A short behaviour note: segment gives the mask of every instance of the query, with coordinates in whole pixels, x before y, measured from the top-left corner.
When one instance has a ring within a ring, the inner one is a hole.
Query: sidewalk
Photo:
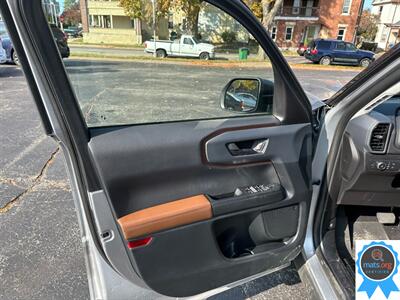
[[[271,68],[271,64],[268,60],[262,61],[258,60],[256,55],[250,55],[248,60],[242,61],[238,60],[238,55],[234,54],[230,54],[216,53],[216,59],[208,61],[203,61],[195,58],[169,57],[162,59],[154,58],[152,54],[144,52],[144,49],[132,48],[133,49],[90,47],[79,47],[71,46],[71,58],[88,60],[115,61],[141,62],[165,64],[188,65],[200,67],[204,67],[237,68],[235,67],[246,68]],[[304,57],[298,56],[285,56],[286,60],[293,69],[314,69],[324,71],[359,71],[363,69],[360,67],[334,65],[328,66],[323,66],[318,64],[314,64],[308,61]]]

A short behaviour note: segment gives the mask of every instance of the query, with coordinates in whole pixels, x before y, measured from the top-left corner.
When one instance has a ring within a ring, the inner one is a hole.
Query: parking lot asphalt
[[[0,299],[85,299],[89,298],[86,275],[85,264],[82,252],[76,216],[64,166],[62,154],[55,143],[44,135],[39,118],[21,70],[13,65],[0,66],[0,125],[1,139],[0,146],[0,248]],[[156,73],[147,73],[150,67],[134,63],[67,60],[66,65],[73,83],[80,86],[77,95],[86,114],[87,119],[96,122],[103,120],[102,116],[111,121],[116,114],[109,108],[119,103],[111,103],[122,84],[126,97],[121,97],[121,104],[134,106],[127,100],[135,98],[135,92],[139,83],[146,84],[146,79],[139,79],[143,73],[147,79]],[[289,268],[272,275],[267,276],[214,297],[212,299],[307,299],[309,294],[293,268]],[[329,96],[358,72],[297,70],[296,74],[306,90],[313,94],[324,98]],[[196,70],[200,84],[194,85],[201,90],[210,89],[218,91],[221,84],[225,83],[227,78],[222,76],[210,77],[210,70]],[[205,98],[199,105],[202,114],[207,114],[217,104]],[[151,82],[152,87],[164,88],[163,81],[167,78],[160,78]],[[164,109],[152,111],[152,116],[156,117],[162,112],[169,111],[169,105],[164,105]],[[190,85],[180,93],[188,92],[193,95],[192,88]],[[135,115],[138,111],[131,109],[127,116]],[[212,79],[207,82],[199,74],[205,75]],[[173,84],[173,79],[178,77],[169,76],[167,81]],[[174,72],[178,73],[182,71],[175,68]]]
[[[176,63],[147,61],[112,61],[90,60],[67,60],[65,63],[87,123],[92,126],[139,123],[222,117],[236,114],[220,109],[220,98],[222,90],[232,78],[250,77],[274,80],[272,67],[259,67],[259,63],[254,65],[230,64],[204,64],[194,61]],[[301,83],[308,94],[313,98],[324,99],[328,98],[354,76],[358,72],[313,70],[295,70]]]

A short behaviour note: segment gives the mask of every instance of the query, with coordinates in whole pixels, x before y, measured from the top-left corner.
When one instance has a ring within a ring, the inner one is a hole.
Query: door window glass
[[[91,6],[88,11],[91,26],[83,36],[83,42],[109,45],[129,45],[137,49],[107,50],[107,58],[93,54],[80,56],[80,51],[71,47],[71,57],[64,62],[85,119],[89,127],[167,122],[247,116],[253,114],[271,114],[273,97],[273,67],[255,39],[242,25],[229,15],[207,2],[196,1],[195,7],[188,7],[181,1],[167,1],[168,7],[158,6],[160,1],[142,0],[141,18],[134,19],[137,26],[127,28],[125,21],[131,17],[108,17],[91,12]],[[181,40],[183,44],[195,46],[182,49],[177,45]],[[155,25],[153,18],[153,2],[157,11]],[[111,21],[113,26],[104,31],[100,27],[107,27]],[[286,33],[291,39],[293,27]],[[110,6],[115,5],[114,1],[104,1]],[[143,45],[143,50],[137,50],[138,45]],[[154,30],[156,38],[154,42]]]
[[[328,41],[319,41],[318,45],[318,49],[323,50],[330,49],[331,43]]]
[[[187,38],[184,39],[184,44],[189,45],[193,45],[194,44],[192,40],[193,39]]]
[[[356,51],[357,49],[354,45],[350,43],[346,43],[346,50],[349,51]]]
[[[0,22],[0,37],[7,34],[7,31],[5,25],[1,20]]]
[[[346,48],[345,43],[341,42],[340,42],[336,44],[336,49],[339,50],[346,50]]]

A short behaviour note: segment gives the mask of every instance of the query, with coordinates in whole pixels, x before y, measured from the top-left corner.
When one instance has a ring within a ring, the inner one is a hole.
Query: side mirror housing
[[[273,83],[273,82],[259,78],[233,78],[224,88],[221,95],[221,108],[223,109],[241,113],[272,113]]]

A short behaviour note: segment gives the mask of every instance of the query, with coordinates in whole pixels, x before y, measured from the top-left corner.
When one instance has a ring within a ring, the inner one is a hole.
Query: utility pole
[[[157,57],[157,52],[156,54],[157,49],[156,42],[156,0],[150,0],[152,1],[153,9],[153,29],[154,45],[154,57]]]
[[[358,14],[354,31],[353,38],[352,40],[353,44],[356,44],[357,38],[357,33],[361,19],[365,0],[362,0],[360,6],[358,13]]]

